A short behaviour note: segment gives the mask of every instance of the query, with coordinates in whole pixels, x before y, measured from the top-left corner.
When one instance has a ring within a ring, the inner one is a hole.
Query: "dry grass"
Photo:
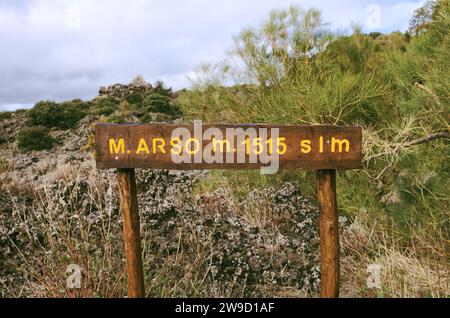
[[[98,296],[111,297],[123,297],[125,288],[123,276],[124,266],[120,256],[122,245],[120,238],[120,224],[118,224],[116,203],[112,196],[112,190],[108,183],[114,184],[114,180],[110,180],[92,170],[90,174],[80,171],[76,174],[74,169],[64,165],[51,173],[47,181],[42,184],[35,184],[29,179],[27,189],[20,187],[32,203],[28,204],[23,201],[24,193],[19,197],[17,185],[11,184],[3,189],[7,191],[12,203],[11,215],[13,224],[19,230],[11,231],[15,236],[5,233],[11,249],[9,253],[1,253],[9,266],[15,266],[14,270],[23,277],[21,286],[8,287],[4,282],[4,287],[9,290],[8,295],[15,297],[31,296],[36,297],[94,297]],[[67,267],[71,263],[81,267],[83,275],[83,288],[78,290],[74,289],[66,289]],[[79,190],[84,186],[88,187],[84,194]],[[61,181],[57,190],[54,182]]]
[[[395,238],[395,231],[375,221],[368,213],[364,212],[358,217],[350,228],[344,232],[341,238],[341,242],[344,253],[342,260],[342,296],[347,297],[400,297],[404,298],[415,297],[449,297],[450,293],[448,255],[439,248],[439,244],[425,244],[429,247],[434,246],[425,250],[418,237],[415,245],[403,246],[400,241]],[[375,264],[381,266],[381,285],[379,289],[367,289],[367,280],[369,275],[367,269],[370,264]]]

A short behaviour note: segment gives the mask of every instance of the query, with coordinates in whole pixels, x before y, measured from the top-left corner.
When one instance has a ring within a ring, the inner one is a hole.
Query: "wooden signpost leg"
[[[336,170],[318,170],[317,174],[318,182],[318,189],[317,191],[319,207],[320,239],[321,269],[321,286],[320,297],[327,298],[339,297],[340,265],[339,260],[340,254],[339,235],[336,190]]]
[[[127,271],[128,297],[131,298],[141,298],[145,297],[144,286],[142,257],[139,214],[136,188],[135,173],[134,169],[117,169],[120,195],[120,207],[123,218],[123,226],[125,245],[126,267]]]

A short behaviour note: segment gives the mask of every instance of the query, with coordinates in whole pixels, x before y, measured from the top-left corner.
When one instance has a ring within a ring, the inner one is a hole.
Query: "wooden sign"
[[[101,124],[96,125],[96,153],[97,167],[101,169],[110,168],[140,168],[163,169],[247,169],[272,166],[276,168],[291,169],[357,169],[361,167],[361,127],[320,126],[285,126],[251,125],[172,125],[158,124],[123,125]]]
[[[123,221],[128,289],[128,297],[145,297],[143,265],[141,251],[140,225],[134,168],[167,169],[243,169],[260,168],[265,173],[273,173],[280,169],[317,169],[317,195],[319,206],[320,245],[321,263],[321,297],[338,297],[340,276],[339,257],[339,238],[338,215],[336,195],[336,169],[357,169],[361,167],[362,132],[360,127],[319,126],[230,125],[205,125],[197,122],[192,125],[144,124],[127,124],[123,125],[103,124],[96,124],[96,161],[98,169],[117,168],[120,193],[120,207],[123,217]]]

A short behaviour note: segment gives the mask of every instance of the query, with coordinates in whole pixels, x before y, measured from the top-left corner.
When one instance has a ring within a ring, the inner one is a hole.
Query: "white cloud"
[[[139,72],[147,79],[153,81],[161,79],[178,89],[188,85],[187,75],[200,63],[219,61],[232,43],[232,37],[245,27],[255,25],[264,18],[270,9],[296,4],[307,8],[312,6],[321,10],[325,20],[329,22],[332,29],[347,29],[352,21],[364,26],[367,16],[366,7],[375,1],[345,0],[341,1],[311,0],[218,0],[160,1],[130,0],[126,1],[112,0],[40,0],[20,1],[0,0],[0,109],[15,107],[22,104],[32,104],[42,99],[64,100],[78,97],[90,98],[96,95],[99,86],[128,81]],[[404,30],[413,10],[421,4],[416,1],[385,1],[378,1],[381,9],[381,31],[388,31],[398,29]]]

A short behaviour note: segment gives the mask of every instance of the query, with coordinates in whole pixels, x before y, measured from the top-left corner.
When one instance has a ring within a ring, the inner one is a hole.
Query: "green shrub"
[[[18,141],[18,145],[21,150],[26,151],[33,151],[46,150],[51,149],[56,141],[53,137],[49,135],[48,129],[41,127],[32,127],[23,129],[19,132]]]
[[[105,119],[105,122],[115,124],[123,124],[127,122],[126,117],[127,116],[123,116],[120,112],[116,112],[112,114]]]
[[[157,94],[163,95],[171,97],[173,96],[172,88],[166,88],[166,86],[164,82],[160,80],[157,80],[153,87],[153,92]]]
[[[144,115],[140,118],[140,119],[142,123],[148,123],[153,121],[153,119],[151,115],[150,114],[146,114]]]
[[[142,93],[136,92],[129,94],[125,99],[129,104],[136,105],[140,106],[144,99]]]
[[[180,114],[180,110],[178,106],[173,102],[172,102],[171,98],[165,95],[153,93],[146,96],[143,102],[143,106],[142,107],[144,111],[148,112],[159,113],[163,113],[169,115],[176,115]]]
[[[119,103],[115,98],[111,97],[104,97],[96,100],[95,104],[91,112],[92,113],[96,115],[104,115],[108,116],[118,109]]]
[[[149,114],[146,114],[140,118],[141,123],[158,122],[166,122],[171,120],[172,118],[172,116],[164,113],[153,113]]]
[[[27,115],[28,119],[28,123],[31,125],[41,125],[47,127],[53,125],[58,115],[60,109],[57,103],[50,101],[39,101],[33,108],[28,111]]]
[[[10,119],[12,118],[12,116],[11,112],[0,112],[0,121]]]
[[[78,122],[80,120],[85,117],[88,106],[88,104],[78,99],[72,101],[64,102],[59,104],[51,101],[43,101],[39,102],[31,109],[27,113],[29,125],[38,126],[43,126],[49,128],[69,129],[74,127]]]
[[[124,116],[129,116],[139,114],[139,110],[137,106],[134,104],[132,104],[125,100],[126,101],[123,101],[119,104],[118,111],[120,113]]]
[[[140,115],[141,114],[135,104],[131,104],[125,100],[124,100],[119,105],[117,110],[106,118],[105,121],[109,123],[120,124],[121,124],[134,121],[134,116]]]

